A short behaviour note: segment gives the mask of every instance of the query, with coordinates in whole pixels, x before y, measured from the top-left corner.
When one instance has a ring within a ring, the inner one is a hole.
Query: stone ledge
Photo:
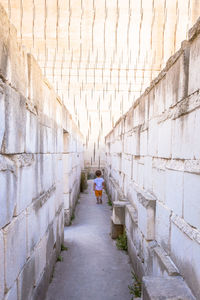
[[[136,192],[137,192],[138,200],[142,206],[144,206],[146,208],[150,207],[154,208],[155,207],[156,199],[157,201],[156,197],[148,192],[141,188],[137,185],[134,183],[133,185]]]
[[[198,35],[200,34],[200,16],[197,21],[193,27],[189,30],[188,35],[188,40],[190,41],[194,40],[197,36]]]
[[[190,226],[185,220],[178,216],[174,214],[173,213],[171,219],[174,224],[184,233],[192,240],[193,240],[199,244],[200,244],[200,231]]]
[[[126,204],[126,209],[128,212],[133,222],[137,225],[138,223],[138,214],[136,209],[130,204],[128,204],[127,206]]]
[[[159,260],[159,261],[164,268],[170,277],[171,276],[176,276],[180,275],[180,274],[174,263],[173,263],[171,259],[164,250],[159,246],[157,246],[153,249],[155,253]]]
[[[126,201],[127,202],[123,201],[114,201],[113,204],[113,208],[112,219],[114,224],[123,225],[125,225],[125,209],[126,205],[130,202]]]
[[[165,300],[194,300],[196,299],[182,278],[178,276],[176,277],[162,277],[144,276],[143,279],[143,283],[142,290],[143,300],[156,300],[160,299]]]
[[[49,199],[56,189],[55,183],[54,185],[53,185],[48,189],[50,190],[48,190],[43,193],[37,198],[33,199],[33,202],[35,202],[34,205],[34,209],[38,210],[38,208],[42,207],[47,200]]]

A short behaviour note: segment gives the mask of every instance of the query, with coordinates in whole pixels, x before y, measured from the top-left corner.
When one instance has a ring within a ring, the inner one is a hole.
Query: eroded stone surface
[[[176,300],[180,299],[185,300],[194,300],[196,299],[192,294],[190,290],[182,279],[178,277],[169,278],[157,277],[143,277],[143,299],[146,300],[151,300],[166,299],[170,300],[171,299]]]

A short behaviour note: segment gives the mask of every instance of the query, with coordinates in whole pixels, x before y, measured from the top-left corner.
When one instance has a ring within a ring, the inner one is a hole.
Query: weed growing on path
[[[71,218],[71,222],[72,221],[75,219],[75,215],[73,211]]]
[[[58,261],[61,262],[63,261],[63,258],[60,254],[57,258],[57,263]]]
[[[110,198],[108,198],[107,204],[112,207],[112,200],[111,202]]]
[[[116,245],[119,250],[122,250],[127,251],[128,248],[127,243],[127,236],[125,231],[123,234],[119,235],[119,236],[116,241]]]
[[[130,294],[133,295],[131,299],[132,300],[134,300],[134,297],[136,297],[140,298],[141,296],[141,283],[138,279],[136,275],[135,276],[134,272],[131,272],[133,281],[133,284],[128,286]]]
[[[65,247],[62,243],[61,246],[61,251],[67,251],[68,249],[69,248]]]

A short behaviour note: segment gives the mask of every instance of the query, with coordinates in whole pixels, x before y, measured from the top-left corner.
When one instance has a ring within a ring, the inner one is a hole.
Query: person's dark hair
[[[99,170],[98,169],[95,173],[97,177],[101,176],[101,171]]]

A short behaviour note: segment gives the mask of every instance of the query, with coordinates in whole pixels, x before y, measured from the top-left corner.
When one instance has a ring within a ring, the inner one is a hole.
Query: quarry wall
[[[79,192],[81,167],[83,163],[83,148],[82,135],[73,122],[69,113],[55,93],[53,89],[44,78],[38,65],[32,56],[26,53],[22,46],[17,41],[16,29],[9,23],[6,13],[0,5],[0,204],[1,208],[0,221],[0,299],[12,300],[17,299],[44,299],[44,294],[49,282],[55,262],[60,251],[64,229],[64,209],[66,218],[70,218],[74,206]]]
[[[105,174],[108,190],[114,205],[114,211],[116,201],[124,202],[125,210],[125,225],[128,238],[129,253],[136,272],[141,279],[143,275],[162,276],[175,276],[179,275],[183,277],[197,299],[200,299],[200,271],[199,267],[200,253],[200,208],[199,204],[200,186],[200,142],[199,138],[200,124],[200,75],[199,71],[200,57],[200,19],[189,32],[189,40],[183,42],[180,50],[168,60],[166,66],[140,98],[136,101],[132,107],[116,124],[114,128],[106,137],[106,155],[107,163]],[[115,212],[112,219],[114,224],[121,224]]]

